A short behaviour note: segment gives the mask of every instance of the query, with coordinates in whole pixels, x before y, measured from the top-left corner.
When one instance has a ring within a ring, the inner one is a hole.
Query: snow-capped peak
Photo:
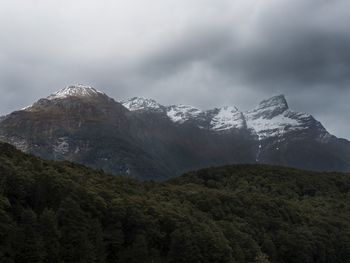
[[[174,122],[179,123],[183,123],[191,119],[193,119],[199,117],[199,116],[204,113],[199,109],[191,106],[185,105],[179,104],[181,105],[177,105],[169,106],[167,109],[167,116]]]
[[[129,99],[120,101],[119,102],[130,111],[145,110],[149,109],[156,110],[160,109],[162,106],[154,100],[140,97],[134,97]]]
[[[266,138],[277,137],[281,137],[290,132],[297,131],[305,130],[311,127],[316,127],[320,126],[319,129],[322,130],[322,133],[326,133],[323,127],[321,127],[315,119],[311,115],[304,113],[300,113],[289,110],[287,102],[284,95],[279,95],[263,101],[254,109],[245,113],[244,113],[247,123],[248,128],[252,129],[258,135],[259,141]]]
[[[50,95],[50,96],[46,98],[50,100],[55,99],[60,99],[70,97],[94,97],[100,95],[106,95],[102,92],[101,92],[90,86],[85,85],[81,84],[77,84],[79,85],[75,85],[69,86],[58,91]]]
[[[315,121],[312,116],[307,114],[290,111],[284,95],[278,95],[262,101],[252,110],[245,112],[241,112],[237,107],[227,106],[210,110],[204,111],[194,107],[186,105],[179,105],[165,106],[152,99],[137,97],[119,101],[123,106],[131,111],[151,111],[165,114],[173,123],[182,124],[189,121],[193,124],[202,129],[207,129],[216,132],[228,132],[232,130],[243,130],[247,128],[256,134],[260,140],[273,137],[279,137],[290,132],[304,130],[314,125]],[[81,85],[77,85],[66,88],[50,96],[50,98],[58,98],[70,96],[89,96],[102,93],[90,87]]]
[[[281,106],[282,107],[288,108],[288,104],[286,100],[284,95],[283,94],[281,95],[274,96],[268,99],[266,99],[260,102],[258,107],[261,108]]]
[[[239,129],[246,127],[246,122],[243,113],[239,111],[237,107],[227,106],[214,110],[217,112],[212,119],[210,123],[210,128],[216,131],[220,131],[229,130],[234,128]]]
[[[262,117],[266,119],[269,119],[274,117],[284,112],[289,109],[288,104],[286,100],[284,95],[278,95],[265,100],[261,101],[257,107],[250,111],[248,111],[248,114],[252,116],[254,118],[258,118]]]

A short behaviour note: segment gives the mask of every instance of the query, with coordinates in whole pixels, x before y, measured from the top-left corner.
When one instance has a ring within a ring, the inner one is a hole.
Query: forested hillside
[[[0,144],[0,262],[51,262],[81,263],[90,262],[170,262],[178,263],[185,262],[197,263],[204,262],[283,262],[287,263],[316,262],[350,262],[350,174],[338,173],[317,173],[270,166],[246,165],[211,168],[193,172],[167,182],[140,182],[125,178],[112,176],[73,163],[46,161],[24,154],[7,144]]]

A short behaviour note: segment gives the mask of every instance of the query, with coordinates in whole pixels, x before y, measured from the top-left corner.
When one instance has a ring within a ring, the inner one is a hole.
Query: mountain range
[[[290,109],[284,95],[279,95],[262,101],[253,110],[241,111],[235,106],[225,106],[204,111],[191,106],[181,105],[164,106],[154,100],[136,97],[125,100],[115,100],[104,93],[91,87],[79,84],[67,87],[39,100],[32,105],[0,118],[0,140],[12,144],[22,151],[47,159],[72,161],[103,170],[116,175],[124,175],[145,180],[160,180],[179,175],[187,171],[204,167],[242,163],[255,163],[274,164],[312,170],[333,171],[350,171],[350,142],[331,135],[319,121],[309,114],[297,112]]]

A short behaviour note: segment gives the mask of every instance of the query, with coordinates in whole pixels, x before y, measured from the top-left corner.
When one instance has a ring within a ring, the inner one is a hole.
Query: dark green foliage
[[[44,256],[44,260],[43,262],[47,263],[51,263],[60,262],[59,257],[60,259],[60,242],[59,244],[60,236],[60,232],[58,228],[57,220],[55,212],[46,208],[40,216],[39,225],[40,223],[40,232],[42,239],[43,248]]]
[[[63,201],[58,212],[59,220],[61,223],[61,242],[62,246],[61,251],[61,256],[64,261],[71,262],[80,261],[80,257],[82,257],[81,263],[86,261],[85,257],[86,253],[90,253],[92,247],[88,239],[88,235],[87,230],[89,226],[87,224],[82,211],[77,203],[70,199],[68,199]],[[94,255],[89,255],[90,257]]]
[[[19,220],[19,225],[17,233],[16,242],[16,249],[18,252],[15,258],[15,262],[23,262],[34,263],[41,262],[43,258],[43,249],[41,241],[41,237],[39,233],[38,234],[39,227],[37,223],[37,217],[35,213],[30,209],[24,209],[21,214]]]
[[[15,236],[15,232],[16,228],[11,216],[9,212],[10,206],[10,205],[7,199],[3,197],[0,197],[0,262],[8,263],[13,262],[14,255],[14,251],[13,244]]]
[[[244,165],[205,169],[185,175],[164,183],[140,182],[120,177],[115,177],[67,162],[57,163],[38,159],[24,154],[5,144],[0,144],[0,262],[66,262],[91,262],[95,263],[114,262],[176,263],[187,262],[195,263],[214,262],[224,263],[229,262],[279,262],[286,263],[313,262],[317,263],[336,262],[350,262],[350,175],[338,173],[317,173],[277,167]]]

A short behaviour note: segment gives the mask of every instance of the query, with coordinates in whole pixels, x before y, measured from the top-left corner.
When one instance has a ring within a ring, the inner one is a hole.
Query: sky
[[[182,103],[205,109],[226,105],[234,105],[243,110],[251,109],[261,100],[279,94],[284,94],[293,110],[311,113],[334,135],[350,139],[350,0],[163,0],[0,0],[0,114],[5,114],[31,104],[38,99],[69,85],[79,83],[90,85],[117,99],[139,96],[155,99],[165,105]]]

